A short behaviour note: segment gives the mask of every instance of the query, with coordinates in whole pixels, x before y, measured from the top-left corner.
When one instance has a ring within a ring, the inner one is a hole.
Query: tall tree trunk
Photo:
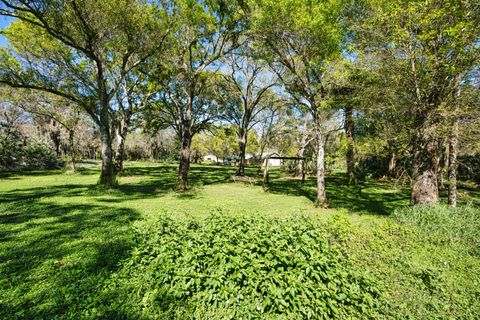
[[[447,148],[448,150],[448,145],[446,145],[444,140],[442,138],[442,140],[439,144],[438,150],[437,171],[437,177],[439,190],[443,190],[444,188],[444,173],[443,175],[444,168],[448,168],[448,155]]]
[[[355,156],[353,138],[354,125],[353,118],[353,109],[349,104],[345,109],[345,131],[347,143],[347,150],[346,155],[347,169],[348,183],[350,184],[355,181]]]
[[[320,115],[318,109],[315,115],[314,113],[315,125],[315,131],[317,143],[317,157],[316,161],[317,167],[316,171],[317,183],[317,188],[316,203],[318,206],[327,207],[327,201],[325,185],[325,152],[326,136],[323,129],[324,125],[324,118]]]
[[[101,124],[100,128],[101,148],[102,169],[100,177],[99,184],[108,187],[114,187],[117,183],[116,178],[116,174],[113,161],[113,157],[112,142],[111,133],[108,126],[109,125]]]
[[[188,175],[190,164],[190,150],[191,138],[189,132],[184,132],[182,139],[181,145],[180,158],[178,177],[176,187],[177,190],[182,190],[184,191],[188,189]]]
[[[434,204],[439,202],[437,174],[437,142],[435,138],[435,134],[433,128],[430,127],[425,130],[420,130],[415,134],[413,149],[412,179],[411,202],[412,205],[425,204]]]
[[[192,139],[191,128],[191,106],[188,102],[187,106],[184,119],[182,121],[180,160],[177,181],[175,189],[184,191],[188,189],[188,175],[190,164],[190,147]]]
[[[125,121],[121,121],[117,128],[116,133],[117,144],[115,152],[115,163],[117,172],[121,172],[123,169],[123,163],[125,155],[125,144],[126,138],[128,131],[128,123]]]
[[[108,102],[102,106],[102,110],[100,114],[99,120],[101,147],[102,169],[100,177],[99,184],[106,187],[115,187],[117,184],[116,173],[114,165],[113,160],[112,136],[110,128],[110,122],[108,110]]]
[[[319,206],[327,207],[327,200],[325,186],[325,136],[321,131],[317,129],[317,170],[316,174],[317,178],[317,187],[316,204]]]
[[[457,115],[458,111],[459,98],[461,94],[461,76],[460,74],[455,77],[455,95],[453,120],[453,124],[452,131],[449,142],[448,174],[448,179],[449,183],[448,190],[448,204],[453,207],[456,207],[457,201],[457,179],[458,163],[457,159],[458,149],[458,141],[459,131]]]
[[[458,123],[456,120],[452,129],[452,134],[450,138],[449,145],[448,168],[448,204],[453,207],[456,207],[457,199],[457,174],[458,164],[457,160],[458,148]]]
[[[237,170],[236,175],[240,176],[244,176],[245,172],[245,165],[246,149],[248,136],[248,132],[245,128],[241,128],[240,131],[239,149],[240,155],[239,165]]]
[[[110,100],[103,71],[103,66],[101,62],[97,60],[97,82],[99,93],[100,108],[101,108],[99,115],[99,125],[101,149],[102,169],[99,181],[99,185],[106,187],[116,187],[117,185],[116,173],[113,160],[113,154],[112,141],[113,143],[111,128],[111,122],[109,110]]]

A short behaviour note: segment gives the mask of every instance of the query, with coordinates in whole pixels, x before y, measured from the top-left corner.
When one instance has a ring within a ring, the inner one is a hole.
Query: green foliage
[[[17,130],[14,127],[13,130],[0,130],[1,135],[0,138],[0,167],[7,168],[13,168],[18,165],[18,161],[22,158],[22,150],[24,146],[23,141],[23,135]]]
[[[480,220],[479,209],[471,204],[455,208],[443,205],[431,206],[417,206],[404,208],[395,210],[393,216],[400,222],[407,225],[412,225],[418,227],[427,234],[431,234],[438,235],[445,242],[459,242],[464,246],[470,249],[472,253],[480,254]]]
[[[450,241],[443,234],[427,232],[423,229],[411,225],[401,225],[391,220],[381,222],[376,219],[367,228],[364,224],[355,231],[355,235],[350,243],[349,253],[354,265],[374,274],[381,284],[384,300],[381,301],[382,319],[476,319],[480,311],[479,295],[480,282],[476,276],[480,271],[480,262],[477,255],[472,255],[464,243]],[[423,212],[427,211],[426,207]]]
[[[28,169],[52,169],[61,167],[63,165],[62,161],[55,153],[52,147],[40,140],[30,139],[26,139],[19,131],[13,130],[11,130],[0,139],[0,168],[9,169],[17,169],[21,168]]]
[[[475,183],[480,183],[480,154],[476,153],[478,154],[472,155],[466,155],[459,157],[459,178],[463,180],[469,180],[477,182]]]
[[[47,144],[41,141],[33,140],[25,146],[24,151],[23,149],[25,166],[31,169],[48,169],[59,168],[63,165],[61,159],[59,159],[52,148]]]
[[[344,319],[375,314],[379,293],[374,281],[352,267],[337,248],[340,243],[332,240],[344,232],[345,224],[341,222],[331,226],[336,232],[331,234],[331,245],[327,231],[308,218],[293,218],[282,220],[254,216],[248,217],[228,217],[220,210],[204,220],[193,219],[179,223],[165,216],[141,231],[137,237],[139,242],[134,251],[133,258],[126,264],[126,271],[142,278],[142,300],[149,315],[166,312],[172,315],[180,300],[187,313],[205,313],[209,310],[221,310],[234,318],[268,318],[272,317],[321,319],[326,318]]]

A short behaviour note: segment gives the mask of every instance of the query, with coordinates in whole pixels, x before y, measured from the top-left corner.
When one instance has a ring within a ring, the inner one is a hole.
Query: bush
[[[62,161],[55,153],[51,146],[44,142],[31,139],[31,140],[26,139],[19,131],[14,131],[9,134],[5,134],[0,140],[0,168],[9,169],[52,169],[61,167],[63,165]]]
[[[13,168],[17,166],[23,155],[23,151],[24,145],[23,141],[24,139],[20,132],[14,131],[8,134],[4,131],[0,131],[0,168]]]
[[[422,230],[428,233],[441,235],[443,239],[450,241],[460,241],[467,247],[471,249],[473,253],[480,254],[480,210],[472,205],[468,205],[454,208],[444,205],[437,205],[435,206],[416,206],[399,209],[394,212],[394,217],[401,223],[417,226]]]
[[[154,315],[164,314],[170,318],[189,318],[193,316],[203,318],[280,318],[291,319],[300,318],[313,319],[334,318],[338,319],[368,317],[376,312],[379,293],[374,281],[354,269],[336,246],[342,241],[333,241],[327,230],[319,228],[310,219],[298,218],[283,221],[258,217],[223,217],[216,213],[202,221],[190,221],[179,223],[165,217],[138,234],[138,245],[133,257],[125,267],[125,282],[143,286],[143,291],[137,298],[141,303],[133,303],[127,310],[144,305],[143,313]]]
[[[360,160],[356,168],[357,176],[360,179],[372,178],[377,179],[388,175],[388,158],[385,156],[378,155],[380,156],[371,156]]]
[[[40,141],[32,141],[23,149],[24,159],[24,165],[29,169],[51,169],[58,168],[62,166],[62,161],[56,155],[52,148],[48,145]]]

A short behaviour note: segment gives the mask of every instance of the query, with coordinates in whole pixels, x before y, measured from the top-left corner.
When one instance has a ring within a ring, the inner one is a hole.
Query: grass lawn
[[[331,174],[326,181],[330,208],[324,209],[314,207],[315,179],[309,179],[303,184],[298,180],[285,177],[274,171],[268,193],[263,192],[259,184],[254,186],[230,182],[234,170],[230,167],[193,165],[190,175],[192,190],[185,193],[172,192],[177,166],[151,163],[127,163],[125,173],[121,176],[119,190],[103,191],[94,187],[100,171],[96,168],[86,168],[75,174],[52,171],[0,173],[0,319],[91,319],[122,318],[126,319],[182,317],[180,313],[162,315],[162,307],[151,308],[144,285],[134,282],[141,278],[132,255],[139,243],[138,237],[163,215],[177,222],[197,220],[202,221],[214,212],[233,217],[261,216],[280,221],[300,216],[309,218],[331,233],[342,232],[340,252],[352,265],[352,269],[370,275],[381,292],[375,314],[380,318],[477,318],[480,313],[480,256],[475,250],[456,238],[448,239],[438,232],[427,232],[416,226],[398,223],[391,216],[394,211],[407,205],[410,198],[406,186],[374,181],[347,187],[343,174]],[[470,203],[471,210],[480,210],[480,189],[461,189],[459,194],[460,204]],[[224,318],[220,313],[194,310],[183,314],[188,318]],[[133,306],[131,312],[121,306],[128,301]],[[257,175],[256,168],[247,168],[249,176]]]

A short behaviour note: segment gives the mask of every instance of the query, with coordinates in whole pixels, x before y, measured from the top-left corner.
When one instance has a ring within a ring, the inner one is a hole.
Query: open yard
[[[263,193],[261,186],[230,182],[231,167],[193,165],[191,173],[192,191],[180,193],[172,191],[175,180],[176,166],[151,163],[129,163],[121,178],[119,190],[106,191],[96,188],[97,168],[83,169],[80,173],[69,174],[58,171],[36,171],[17,174],[2,173],[0,182],[0,319],[57,319],[220,318],[284,318],[309,317],[298,308],[308,309],[310,298],[303,290],[289,296],[288,290],[278,293],[273,286],[257,295],[258,290],[230,305],[219,295],[238,270],[246,270],[245,279],[257,279],[262,286],[259,275],[266,267],[252,267],[257,263],[275,261],[280,253],[255,253],[221,252],[223,246],[242,247],[242,239],[276,239],[271,248],[285,246],[295,254],[303,249],[281,243],[298,240],[306,246],[312,245],[310,257],[336,259],[336,265],[324,268],[325,277],[311,283],[313,291],[322,283],[337,296],[325,307],[323,316],[318,313],[314,316],[344,318],[351,316],[403,318],[453,318],[475,319],[480,313],[480,258],[475,230],[480,204],[480,190],[460,190],[461,210],[474,213],[472,234],[457,234],[454,230],[430,229],[414,221],[392,217],[394,210],[408,205],[408,191],[400,185],[394,189],[381,182],[362,183],[347,187],[340,172],[327,178],[327,194],[330,200],[330,209],[315,208],[312,201],[315,195],[315,180],[307,180],[305,184],[273,172],[269,193]],[[218,288],[207,283],[193,281],[190,288],[178,277],[171,277],[170,267],[183,272],[182,276],[194,278],[187,267],[191,265],[214,273],[208,263],[228,265],[228,254],[238,257],[238,265],[220,278]],[[297,286],[286,282],[288,272],[306,272],[307,278],[299,283],[308,283],[308,265],[315,267],[315,261],[308,259],[294,269],[273,267],[280,279],[275,285],[280,290]],[[343,293],[353,274],[363,296],[349,298],[351,288]],[[321,232],[319,247],[304,239],[304,234]],[[190,252],[169,260],[168,250],[175,251],[172,242],[183,252]],[[203,255],[199,252],[207,237],[209,250],[221,250]],[[244,233],[231,238],[230,233],[245,227]],[[252,285],[235,282],[242,291]],[[186,239],[188,233],[198,233],[198,238]],[[246,168],[249,175],[256,175],[256,168]],[[297,234],[298,238],[284,239],[287,234]],[[305,220],[312,226],[304,230]],[[329,281],[339,287],[330,289]],[[214,245],[222,237],[221,247]],[[176,289],[172,299],[170,288]],[[209,234],[216,225],[219,230]],[[350,275],[342,278],[343,271]],[[329,271],[334,278],[329,280]]]

